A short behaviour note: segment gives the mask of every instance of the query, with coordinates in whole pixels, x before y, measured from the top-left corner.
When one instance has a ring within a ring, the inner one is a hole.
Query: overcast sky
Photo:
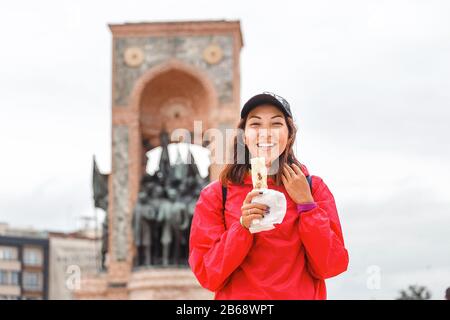
[[[450,169],[450,125],[450,1],[444,1],[241,1],[2,1],[0,5],[0,144],[1,148],[0,177],[0,221],[19,227],[32,226],[39,229],[72,230],[79,226],[79,216],[95,216],[91,196],[92,154],[96,155],[101,171],[110,172],[111,86],[111,37],[107,23],[216,19],[240,20],[245,44],[241,54],[241,101],[265,89],[280,94],[291,103],[298,128],[297,155],[313,174],[322,177],[335,196],[350,257],[349,271],[328,281],[329,299],[394,299],[410,284],[426,285],[435,299],[443,299],[445,288],[450,287]]]

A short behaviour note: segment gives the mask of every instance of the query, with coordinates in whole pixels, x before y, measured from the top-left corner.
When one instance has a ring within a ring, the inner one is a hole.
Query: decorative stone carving
[[[130,47],[125,50],[124,55],[124,60],[126,64],[130,67],[137,67],[143,63],[144,59],[144,55],[143,50],[137,47]]]
[[[206,62],[210,64],[215,64],[219,63],[223,56],[223,52],[220,46],[219,46],[215,44],[211,44],[205,49],[203,53],[203,57]]]

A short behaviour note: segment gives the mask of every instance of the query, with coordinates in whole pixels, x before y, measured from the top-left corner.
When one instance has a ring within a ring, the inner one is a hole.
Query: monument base
[[[81,283],[80,289],[75,292],[74,299],[119,299],[142,300],[210,300],[214,298],[214,293],[207,290],[200,286],[200,285],[190,269],[170,268],[147,268],[132,271],[127,286],[119,288],[108,283],[107,274],[102,274],[83,279]]]

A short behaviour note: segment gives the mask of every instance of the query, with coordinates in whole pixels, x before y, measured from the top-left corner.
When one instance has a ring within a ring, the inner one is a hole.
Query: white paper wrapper
[[[270,189],[264,189],[262,195],[255,196],[252,200],[252,203],[259,203],[267,205],[270,209],[270,213],[266,214],[263,219],[260,219],[259,222],[253,221],[249,229],[251,233],[255,233],[269,230],[274,229],[274,224],[281,224],[286,214],[287,202],[284,194],[278,191]]]

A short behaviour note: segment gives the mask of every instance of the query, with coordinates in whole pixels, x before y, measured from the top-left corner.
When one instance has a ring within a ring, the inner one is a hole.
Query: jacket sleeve
[[[227,230],[225,230],[222,210],[222,203],[221,186],[219,182],[213,182],[202,190],[194,211],[190,235],[189,256],[189,264],[198,281],[203,287],[212,291],[217,291],[224,285],[231,274],[243,262],[253,243],[253,235],[237,221],[227,226]]]
[[[324,279],[333,277],[347,270],[349,259],[348,252],[345,246],[336,206],[334,198],[332,194],[321,178],[316,177],[318,186],[313,195],[317,207],[311,210],[300,213],[299,229],[306,252],[307,267],[312,276],[318,279]]]

